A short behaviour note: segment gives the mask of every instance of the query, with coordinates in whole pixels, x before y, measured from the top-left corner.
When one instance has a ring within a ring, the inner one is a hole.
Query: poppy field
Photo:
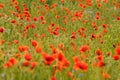
[[[120,0],[0,0],[0,80],[120,80]]]

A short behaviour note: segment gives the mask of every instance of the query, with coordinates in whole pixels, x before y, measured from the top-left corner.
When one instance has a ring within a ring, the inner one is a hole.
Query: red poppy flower
[[[36,47],[35,49],[36,53],[41,53],[42,52],[42,48],[40,47]]]
[[[30,61],[32,59],[32,55],[29,53],[28,53],[24,55],[24,58],[28,61]]]
[[[113,56],[114,61],[115,60],[119,60],[120,58],[120,56],[116,54],[114,55]]]
[[[33,19],[35,22],[38,21],[37,17],[34,17]]]
[[[98,55],[97,58],[100,62],[101,61],[103,60],[103,56],[102,55]]]
[[[24,63],[23,61],[23,66],[27,67],[31,64],[30,63],[29,61],[25,61]]]
[[[0,32],[3,33],[4,33],[4,27],[0,27]]]
[[[4,43],[6,41],[4,40],[0,40],[0,45]]]
[[[1,10],[4,6],[5,5],[0,3],[0,8]]]
[[[98,63],[98,67],[104,67],[105,65],[106,64],[102,61],[99,61]]]
[[[31,69],[34,69],[37,65],[39,63],[35,62],[31,62]]]
[[[63,61],[64,59],[64,55],[60,53],[58,55],[58,61]]]
[[[107,73],[103,73],[102,76],[104,79],[110,79],[111,77],[111,75]]]
[[[118,46],[115,50],[116,54],[120,55],[120,46]]]
[[[43,52],[42,54],[44,61],[46,65],[50,65],[55,59],[53,56]]]
[[[79,50],[81,51],[79,52],[85,52],[89,50],[91,48],[87,45],[83,45],[85,46],[81,46]]]
[[[40,20],[44,20],[44,16],[40,16],[40,18],[39,16]]]
[[[58,80],[54,77],[56,76],[52,76],[50,80]]]
[[[9,68],[13,67],[12,66],[12,63],[10,62],[6,62],[4,65],[4,67]]]
[[[19,46],[18,49],[21,53],[22,52],[28,51],[29,47],[28,49],[28,46]]]
[[[13,40],[14,45],[15,44],[18,44],[19,42],[19,40]]]
[[[117,17],[117,20],[120,20],[120,17]]]
[[[96,52],[97,55],[102,55],[104,53],[99,49],[97,49]]]
[[[74,68],[77,70],[82,69],[80,70],[87,71],[88,69],[88,64],[84,62],[80,61],[76,62],[75,61]]]
[[[31,41],[33,47],[36,47],[38,44],[38,42],[34,40]]]
[[[20,52],[19,54],[18,52],[15,56],[16,58],[20,58],[21,56]]]
[[[79,62],[79,58],[76,56],[74,57],[73,58],[74,62]]]
[[[17,62],[15,58],[10,58],[9,61],[10,63],[11,61],[12,65],[15,65]]]
[[[16,23],[18,21],[14,20],[11,20],[11,23]]]

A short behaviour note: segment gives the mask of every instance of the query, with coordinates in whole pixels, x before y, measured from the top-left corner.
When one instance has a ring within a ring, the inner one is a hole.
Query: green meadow
[[[0,0],[0,80],[120,80],[120,0]]]

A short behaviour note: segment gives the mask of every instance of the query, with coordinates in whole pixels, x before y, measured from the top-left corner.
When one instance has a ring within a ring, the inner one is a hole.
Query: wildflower
[[[14,20],[11,20],[11,23],[16,23],[18,21]]]
[[[14,45],[15,44],[18,44],[19,42],[19,40],[13,40]]]
[[[99,3],[100,4],[97,4],[98,9],[99,8],[103,5]]]
[[[116,55],[113,55],[113,59],[115,60],[119,60],[120,58],[120,56],[118,54],[114,54]]]
[[[28,61],[30,61],[32,59],[32,55],[29,53],[28,53],[24,55],[24,58]]]
[[[35,22],[38,21],[38,20],[35,16],[33,19]]]
[[[115,53],[119,55],[120,55],[120,46],[119,46],[115,49]]]
[[[63,54],[59,53],[58,56],[58,61],[63,61],[64,59],[65,58]]]
[[[33,40],[31,42],[33,47],[37,47],[38,43],[37,41]]]
[[[39,63],[35,62],[31,62],[31,69],[34,69],[37,65]]]
[[[62,3],[66,2],[64,1],[66,0],[61,0]]]
[[[44,20],[45,19],[44,16],[40,16],[40,18],[39,16],[40,20]]]
[[[97,55],[102,55],[104,53],[99,49],[97,49],[96,52]]]
[[[46,65],[49,65],[56,59],[51,55],[48,54],[44,52],[43,51],[42,56]]]
[[[12,65],[15,65],[17,62],[15,58],[10,58],[9,61],[10,63],[11,61]]]
[[[4,33],[4,29],[5,31],[4,27],[0,27],[0,32],[3,33]]]
[[[62,43],[58,45],[59,48],[63,50],[65,50],[64,44]]]
[[[98,15],[95,16],[97,20],[100,20],[100,16]]]
[[[100,62],[101,61],[103,60],[103,56],[102,55],[98,55],[97,58]]]
[[[72,35],[71,37],[72,39],[76,39],[76,35]]]
[[[10,62],[6,62],[4,65],[4,67],[9,68],[13,67],[12,66],[12,63]]]
[[[56,80],[55,76],[52,76],[50,80]]]
[[[120,17],[117,17],[117,20],[120,20]]]
[[[30,24],[30,26],[33,30],[35,28],[35,24]]]
[[[44,19],[41,23],[41,24],[45,24],[46,22]]]
[[[42,48],[38,46],[35,48],[36,53],[41,53],[42,52]]]
[[[30,64],[30,62],[28,61],[24,61],[23,64],[23,66],[28,67]]]
[[[74,68],[77,70],[82,69],[80,70],[87,71],[88,69],[88,64],[84,62],[80,61],[76,62],[75,61]]]
[[[65,68],[69,67],[70,63],[65,57],[63,60],[59,62],[59,67],[58,65],[59,70],[65,69]]]
[[[104,67],[105,65],[106,64],[102,61],[99,61],[98,63],[98,67]]]
[[[4,43],[6,41],[4,40],[0,40],[0,45]]]
[[[1,10],[4,6],[5,5],[0,3],[0,8]]]
[[[52,45],[51,44],[52,49],[52,53],[55,54],[59,53],[59,49],[54,47],[54,49]]]
[[[72,77],[73,75],[73,73],[69,71],[67,74],[68,76]]]
[[[57,36],[59,35],[59,32],[57,31],[53,31],[53,34]]]
[[[55,18],[58,19],[61,17],[58,15],[56,15]]]
[[[29,47],[28,49],[28,46],[19,46],[18,49],[21,53],[22,52],[28,51]]]
[[[88,45],[83,45],[85,46],[81,46],[79,49],[81,53],[82,51],[83,53],[88,51],[90,48]]]
[[[107,73],[103,73],[102,76],[104,79],[110,79],[111,77],[111,75]]]
[[[74,58],[73,56],[74,64],[74,69],[76,70],[80,70],[80,69],[84,71],[87,71],[88,69],[88,64],[84,62],[79,60],[79,57],[75,56]]]
[[[20,58],[21,56],[20,52],[19,54],[18,52],[15,56],[16,58]]]
[[[76,56],[73,57],[74,62],[79,62],[79,58]]]
[[[107,52],[107,55],[110,56],[111,54],[111,52]]]
[[[104,27],[102,28],[107,28],[107,25],[105,24],[101,25]]]
[[[106,29],[103,30],[104,33],[108,33],[108,30]]]

